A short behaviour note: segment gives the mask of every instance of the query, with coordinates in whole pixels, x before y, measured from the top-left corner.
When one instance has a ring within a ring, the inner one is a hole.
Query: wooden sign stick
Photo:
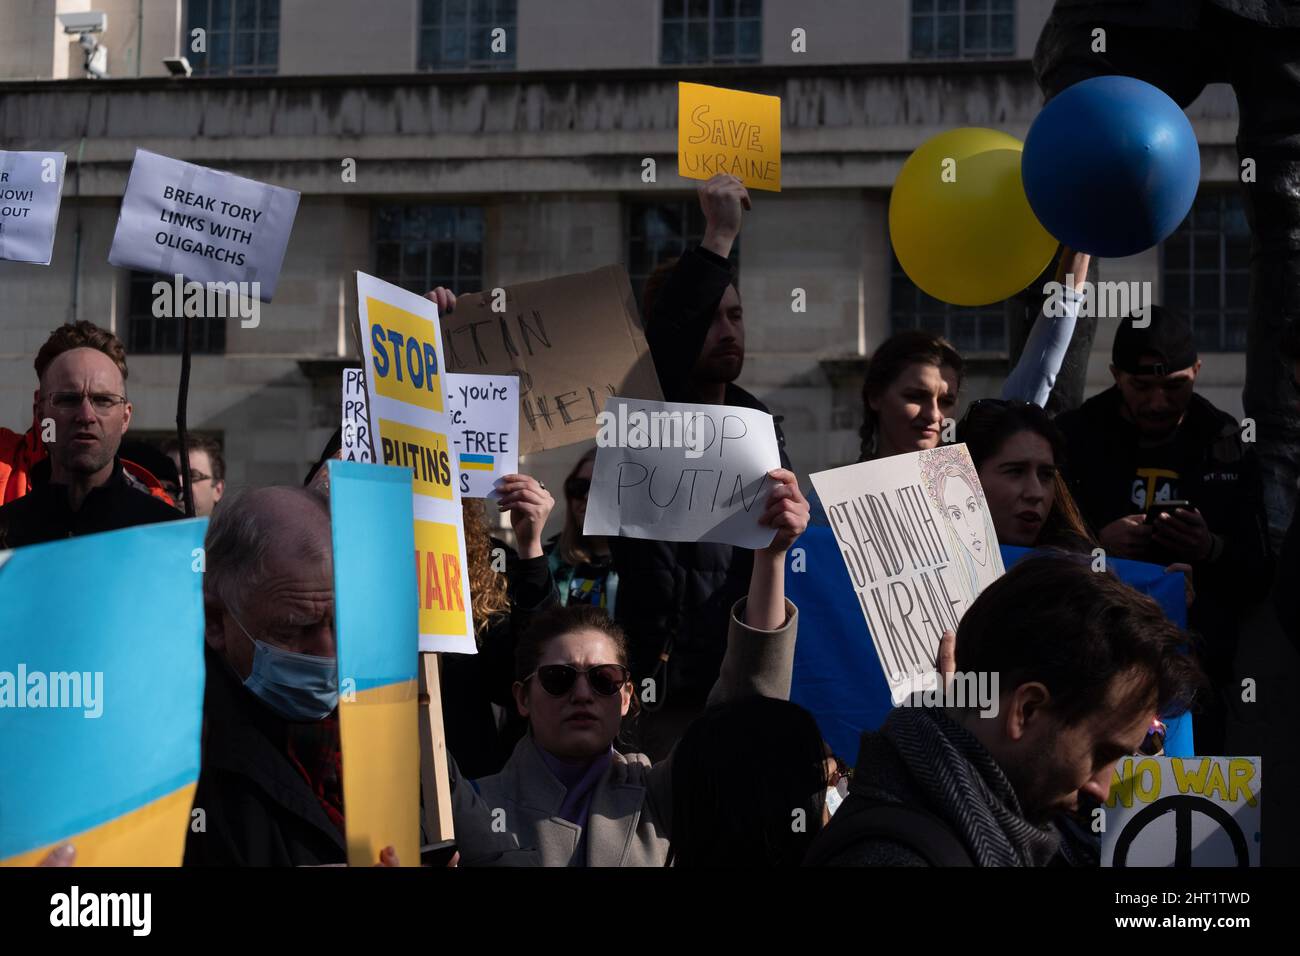
[[[441,701],[439,659],[436,653],[420,652],[419,691],[421,754],[421,776],[425,833],[426,838],[431,844],[454,839],[447,752]]]

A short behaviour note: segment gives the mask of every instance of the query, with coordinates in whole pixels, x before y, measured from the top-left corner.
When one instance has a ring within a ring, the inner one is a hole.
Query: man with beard
[[[34,397],[33,414],[49,456],[32,467],[30,492],[0,508],[0,547],[14,547],[179,518],[179,513],[162,499],[151,495],[148,486],[124,467],[117,452],[131,421],[132,407],[125,394],[127,370],[123,346],[114,334],[85,321],[55,329],[38,353],[34,363],[39,385]]]
[[[1243,440],[1243,425],[1193,391],[1201,368],[1190,325],[1183,316],[1158,306],[1149,307],[1149,325],[1125,318],[1120,324],[1113,343],[1111,371],[1116,385],[1055,420],[1068,440],[1065,476],[1082,512],[1108,555],[1167,565],[1176,562],[1191,564],[1195,599],[1189,610],[1188,625],[1202,643],[1198,649],[1213,688],[1200,702],[1194,724],[1197,753],[1223,753],[1226,716],[1240,620],[1246,616],[1248,605],[1264,597],[1271,583],[1271,562],[1256,455]],[[1188,502],[1161,509],[1164,502]]]
[[[616,616],[630,638],[633,673],[645,703],[639,723],[641,749],[653,759],[662,759],[704,704],[709,691],[717,679],[724,651],[730,607],[747,592],[752,566],[752,551],[721,544],[663,542],[618,537],[610,540],[620,585]],[[738,178],[720,173],[698,187],[699,199],[707,224],[700,246],[659,267],[646,283],[643,308],[647,337],[666,401],[737,406],[769,411],[761,401],[735,384],[744,364],[745,339],[742,302],[728,259],[741,227],[743,211],[752,207],[749,193]],[[777,417],[776,435],[783,468],[793,469],[784,450],[785,440]]]
[[[954,695],[941,706],[925,707],[925,693],[891,712],[880,731],[864,733],[850,793],[809,852],[805,865],[858,866],[1046,866],[1073,852],[1064,845],[1057,822],[1107,800],[1116,763],[1141,748],[1156,713],[1173,714],[1183,708],[1201,679],[1194,658],[1185,652],[1186,635],[1167,618],[1157,603],[1106,573],[1093,572],[1090,561],[1063,555],[1047,555],[1022,561],[982,592],[961,620],[956,637],[955,679],[986,675],[997,678],[997,709]]]

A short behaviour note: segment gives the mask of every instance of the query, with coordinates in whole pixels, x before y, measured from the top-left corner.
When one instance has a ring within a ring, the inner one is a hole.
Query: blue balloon
[[[1064,90],[1045,106],[1029,130],[1022,156],[1022,178],[1029,203],[1043,227],[1066,247],[1107,258],[1134,255],[1159,243],[1176,229],[1192,207],[1200,179],[1199,147],[1191,124],[1177,104],[1159,88],[1135,78],[1115,75],[1084,80]]]

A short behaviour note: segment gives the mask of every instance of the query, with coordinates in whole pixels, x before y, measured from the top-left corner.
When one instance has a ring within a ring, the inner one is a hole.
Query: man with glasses
[[[165,501],[152,495],[148,484],[126,470],[117,452],[133,415],[126,393],[127,368],[122,343],[110,332],[85,321],[55,329],[37,354],[34,364],[39,383],[33,406],[36,433],[48,454],[31,468],[29,492],[0,508],[0,547],[9,548],[179,518],[180,514]]]
[[[224,473],[225,469],[220,447],[214,440],[204,437],[188,436],[188,461],[195,502],[195,513],[198,517],[211,515],[216,504],[221,500],[225,490]],[[182,467],[179,440],[171,439],[163,445],[163,452],[173,459],[178,470]],[[183,500],[183,487],[179,486],[174,491],[167,489],[180,504]]]

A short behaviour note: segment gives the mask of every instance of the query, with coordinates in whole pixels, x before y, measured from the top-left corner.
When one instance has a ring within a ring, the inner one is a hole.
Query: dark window
[[[418,204],[377,206],[375,213],[375,274],[382,279],[421,295],[439,285],[456,292],[481,290],[483,282],[484,220],[482,207]]]
[[[1201,190],[1188,216],[1179,227],[1162,245],[1162,305],[1190,317],[1199,351],[1245,351],[1248,322],[1249,268],[1251,238],[1242,199],[1237,192],[1225,190]]]
[[[517,13],[515,0],[421,0],[418,57],[418,68],[422,70],[474,70],[509,69],[514,68]],[[493,30],[503,28],[505,49],[501,52],[493,52]]]
[[[185,31],[181,50],[191,65],[195,75],[241,75],[274,74],[278,68],[278,46],[280,22],[280,0],[188,0]],[[206,52],[194,52],[192,30],[202,28],[206,33]]]
[[[155,274],[132,271],[129,278],[127,312],[127,349],[129,354],[177,354],[181,351],[183,317],[155,317],[153,313],[154,300],[153,287],[156,282],[167,282],[170,296],[175,279]],[[226,344],[226,321],[238,321],[238,304],[226,305],[225,311],[233,318],[212,317],[196,317],[192,319],[192,352],[196,354],[205,353],[224,353]],[[170,305],[175,316],[176,305],[173,301]]]
[[[697,246],[703,237],[706,223],[697,199],[693,198],[675,201],[654,203],[633,203],[628,206],[626,263],[637,304],[641,304],[645,281],[660,263],[682,255],[688,249]],[[737,276],[739,271],[739,239],[733,245],[729,259]]]
[[[890,317],[892,330],[921,329],[943,336],[961,353],[979,353],[1003,355],[1008,354],[1008,303],[1000,303],[979,307],[964,307],[947,304],[926,294],[910,280],[891,251]]]
[[[762,0],[662,0],[661,64],[714,64],[757,63],[761,60]]]
[[[964,58],[975,59],[1013,56],[1015,49],[1015,15],[1014,0],[912,0],[911,23],[911,57],[915,59],[949,59]]]

